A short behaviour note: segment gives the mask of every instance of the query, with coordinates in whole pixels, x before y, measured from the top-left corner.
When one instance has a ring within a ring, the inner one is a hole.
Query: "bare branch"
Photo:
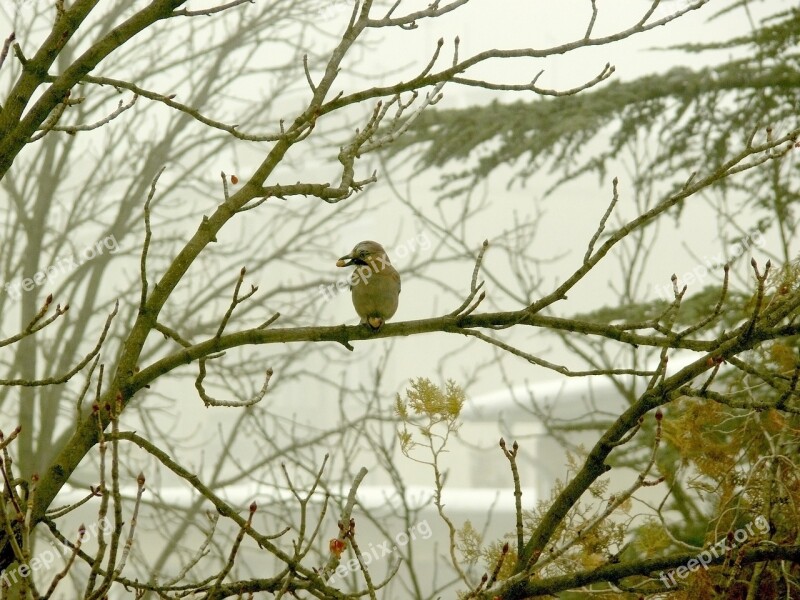
[[[357,490],[368,471],[366,467],[361,467],[354,478],[344,507],[339,522],[341,524],[350,524],[352,517],[352,512],[355,506]],[[335,570],[339,563],[339,556],[332,552],[328,560],[321,573],[323,580],[327,580]],[[346,528],[340,525],[340,531],[337,539],[342,542],[345,542]]]
[[[613,188],[612,199],[606,211],[600,221],[597,229],[590,241],[586,252],[584,256],[584,263],[588,262],[594,248],[594,246],[602,233],[609,218],[619,198],[618,189],[618,178],[614,177],[612,184]]]
[[[63,308],[58,304],[53,315],[44,321],[40,321],[49,309],[53,299],[52,294],[47,297],[42,307],[25,328],[20,333],[0,341],[0,347],[11,345],[26,337],[32,335],[48,326],[61,316],[67,313],[69,309],[69,303]]]
[[[231,0],[230,2],[206,9],[190,10],[184,9],[173,11],[172,15],[179,16],[193,17],[198,16],[209,16],[245,4],[255,4],[255,0]]]
[[[151,182],[150,191],[144,205],[143,214],[145,229],[145,237],[143,242],[140,263],[140,278],[141,290],[139,308],[140,311],[144,309],[146,303],[148,291],[148,283],[146,262],[152,235],[150,220],[150,206],[155,193],[158,180],[164,171],[166,167],[162,167],[157,173]]]
[[[109,123],[126,111],[134,106],[138,97],[135,93],[130,101],[125,105],[122,100],[119,101],[118,106],[115,110],[105,117],[91,124],[70,126],[60,126],[54,125],[51,127],[46,127],[47,131],[61,131],[72,135],[82,131],[90,131],[101,127]],[[34,141],[33,137],[30,141]]]
[[[261,401],[265,396],[268,390],[269,382],[273,374],[273,370],[269,367],[265,372],[265,379],[261,389],[254,394],[250,399],[244,400],[234,400],[228,401],[215,399],[206,393],[203,384],[206,374],[206,358],[199,360],[199,372],[195,382],[195,387],[200,397],[203,401],[206,407],[212,406],[223,407],[246,407],[254,405]]]
[[[117,313],[120,303],[116,301],[113,309],[107,318],[99,339],[94,349],[87,354],[76,366],[63,375],[40,379],[33,380],[19,379],[0,379],[0,385],[7,386],[35,387],[61,384],[67,382],[97,356],[101,349],[110,328],[112,320]]]
[[[3,46],[1,51],[0,49],[0,68],[1,68],[8,54],[9,49],[11,45],[15,40],[15,34],[13,31],[5,40]]]
[[[101,85],[110,85],[116,88],[129,90],[137,96],[144,97],[164,104],[190,116],[199,122],[216,129],[224,131],[238,139],[245,141],[276,141],[282,137],[283,133],[269,134],[250,134],[239,131],[237,125],[228,125],[203,115],[198,111],[188,106],[174,100],[175,95],[165,95],[150,91],[127,81],[105,77],[87,75],[82,78],[83,82]]]

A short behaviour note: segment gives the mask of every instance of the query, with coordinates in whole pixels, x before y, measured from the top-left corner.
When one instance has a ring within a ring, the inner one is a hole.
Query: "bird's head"
[[[337,267],[345,267],[355,265],[367,265],[374,264],[375,259],[380,257],[383,262],[391,264],[383,247],[375,241],[362,241],[355,246],[350,254],[344,256],[338,259],[336,263]]]

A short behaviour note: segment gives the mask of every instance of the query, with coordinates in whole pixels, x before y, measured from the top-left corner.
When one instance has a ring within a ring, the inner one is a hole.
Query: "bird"
[[[357,266],[349,278],[353,304],[362,324],[374,331],[379,330],[386,320],[390,319],[397,310],[401,288],[400,275],[392,265],[386,252],[379,243],[372,241],[362,241],[357,244],[350,253],[338,259],[336,263],[337,267]]]

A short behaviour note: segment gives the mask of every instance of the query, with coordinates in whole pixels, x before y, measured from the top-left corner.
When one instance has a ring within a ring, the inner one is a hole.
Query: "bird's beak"
[[[351,255],[345,255],[337,260],[336,265],[338,267],[345,267],[350,266],[354,264],[353,259]]]

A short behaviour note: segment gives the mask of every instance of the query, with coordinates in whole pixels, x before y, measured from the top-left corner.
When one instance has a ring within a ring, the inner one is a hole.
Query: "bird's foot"
[[[383,318],[379,317],[370,317],[361,323],[373,331],[377,331],[380,329],[384,322]]]

